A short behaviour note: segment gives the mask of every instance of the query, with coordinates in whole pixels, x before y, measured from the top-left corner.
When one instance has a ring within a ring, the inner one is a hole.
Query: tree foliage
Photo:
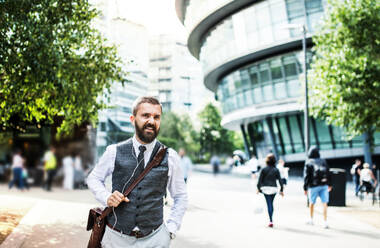
[[[313,60],[312,69],[309,77],[310,85],[311,113],[316,117],[324,119],[330,124],[344,127],[350,137],[369,131],[373,128],[380,132],[380,38],[380,2],[376,0],[343,0],[335,1],[331,0],[320,30],[313,38],[315,45],[314,50],[316,54]]]
[[[106,105],[99,97],[106,89],[110,90],[111,81],[121,81],[124,77],[116,50],[114,46],[105,45],[105,40],[92,26],[92,20],[97,16],[98,12],[90,6],[87,0],[2,0],[0,6],[0,125],[11,127],[16,123],[22,121],[29,123],[45,123],[52,124],[56,118],[63,120],[59,128],[59,133],[69,133],[73,126],[81,124],[85,121],[96,122],[98,110]]]
[[[193,161],[197,159],[199,150],[198,133],[194,128],[191,120],[188,115],[184,115],[180,116],[172,112],[165,112],[162,117],[160,131],[158,139],[168,146],[178,151],[180,148],[184,148],[187,154],[191,157]]]
[[[205,107],[199,114],[199,118],[201,122],[201,128],[199,138],[200,145],[202,153],[209,156],[213,154],[232,154],[233,150],[240,148],[241,144],[241,139],[232,131],[226,129],[221,126],[221,115],[218,109],[210,103],[205,106]],[[236,147],[237,144],[240,147]]]

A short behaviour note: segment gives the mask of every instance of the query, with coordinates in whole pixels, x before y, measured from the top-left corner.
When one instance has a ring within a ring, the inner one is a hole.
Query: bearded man
[[[180,226],[187,207],[187,193],[180,165],[180,158],[174,150],[169,148],[161,163],[152,169],[126,198],[123,193],[141,173],[162,145],[156,138],[159,132],[162,112],[162,107],[158,100],[152,97],[140,97],[133,103],[133,114],[130,119],[135,128],[135,135],[126,141],[108,146],[105,152],[87,179],[87,184],[99,202],[106,206],[112,207],[113,211],[107,218],[107,224],[101,246],[106,248],[131,247],[169,247],[171,242]],[[167,188],[174,201],[169,218],[165,223],[163,217],[163,199]],[[111,175],[112,187],[112,193],[105,188],[105,179]]]

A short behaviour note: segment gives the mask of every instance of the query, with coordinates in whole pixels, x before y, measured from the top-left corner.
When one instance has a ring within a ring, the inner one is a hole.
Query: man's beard
[[[137,122],[135,122],[135,128],[136,134],[140,140],[146,143],[150,143],[156,138],[158,134],[160,129],[159,128],[157,129],[155,125],[147,123],[148,124],[143,125],[141,128]],[[147,133],[143,131],[147,128],[149,127],[153,128],[152,133]]]

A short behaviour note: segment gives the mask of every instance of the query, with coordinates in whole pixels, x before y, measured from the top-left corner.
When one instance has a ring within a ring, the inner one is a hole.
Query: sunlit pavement
[[[193,247],[201,248],[234,247],[328,247],[377,247],[380,241],[380,229],[363,221],[355,211],[344,211],[351,208],[329,208],[329,229],[323,229],[320,203],[316,207],[315,226],[306,225],[308,210],[305,206],[306,200],[303,194],[300,180],[291,180],[283,198],[276,196],[275,202],[274,225],[273,229],[266,227],[268,223],[266,211],[258,213],[260,206],[264,206],[264,200],[262,196],[253,193],[253,186],[248,176],[219,175],[215,177],[211,174],[194,172],[189,180],[188,188],[189,194],[189,208],[184,218],[181,229],[172,243],[172,247],[182,248]],[[89,208],[97,205],[91,193],[87,190],[64,191],[55,187],[51,194],[38,188],[33,188],[28,192],[9,191],[4,184],[0,188],[0,208],[6,205],[26,203],[33,206],[14,231],[0,247],[21,247],[25,248],[38,247],[85,247],[90,233],[84,230]],[[380,224],[380,206],[372,207],[368,201],[354,203],[358,206],[371,212],[371,218],[378,219]],[[164,211],[169,214],[170,200],[168,205]],[[347,195],[352,194],[348,190]]]

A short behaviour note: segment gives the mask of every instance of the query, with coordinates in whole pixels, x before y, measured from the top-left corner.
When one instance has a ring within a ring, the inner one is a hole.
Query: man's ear
[[[132,115],[130,116],[130,120],[133,126],[135,126],[135,117],[136,116]]]

